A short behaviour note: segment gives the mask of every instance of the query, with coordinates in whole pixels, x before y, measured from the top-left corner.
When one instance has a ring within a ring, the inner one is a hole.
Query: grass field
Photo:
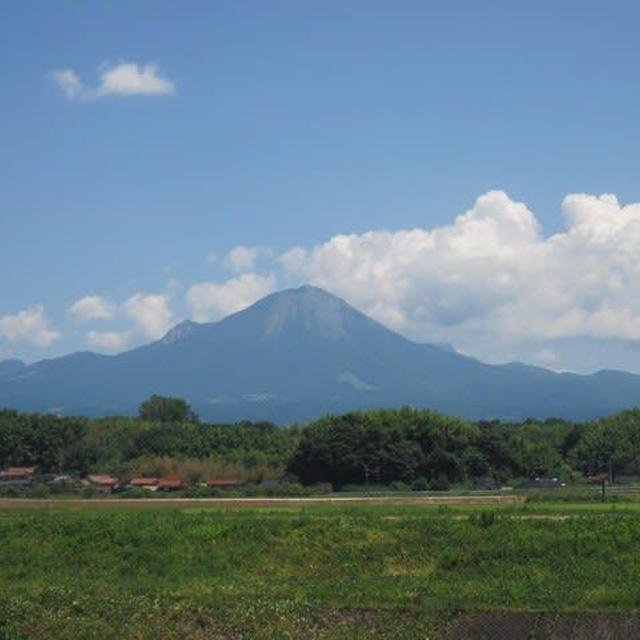
[[[312,506],[283,501],[260,508],[163,502],[162,509],[123,507],[113,501],[96,501],[90,505],[76,502],[74,508],[48,503],[47,509],[0,508],[0,638],[467,638],[502,637],[593,637],[590,633],[602,626],[603,637],[636,637],[640,631],[640,503],[588,504],[588,503],[535,502],[526,504],[314,503]],[[93,508],[97,503],[114,502],[111,509]]]

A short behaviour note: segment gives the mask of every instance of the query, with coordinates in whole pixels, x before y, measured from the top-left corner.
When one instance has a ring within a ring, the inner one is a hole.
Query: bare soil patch
[[[543,640],[627,640],[640,637],[640,615],[627,613],[621,614],[593,612],[581,612],[560,614],[544,612],[504,611],[506,612],[486,612],[470,614],[461,614],[455,618],[442,637],[448,640],[516,640],[520,639]]]

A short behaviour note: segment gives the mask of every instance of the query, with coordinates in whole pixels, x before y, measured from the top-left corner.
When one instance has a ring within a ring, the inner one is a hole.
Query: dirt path
[[[513,495],[485,495],[481,496],[353,496],[335,497],[331,496],[308,498],[266,498],[262,497],[250,498],[146,498],[134,499],[120,498],[70,499],[0,498],[0,509],[18,508],[22,509],[37,508],[50,508],[54,509],[69,508],[224,508],[279,508],[325,506],[355,506],[359,505],[400,506],[477,505],[502,505],[517,504],[524,501],[524,497]]]

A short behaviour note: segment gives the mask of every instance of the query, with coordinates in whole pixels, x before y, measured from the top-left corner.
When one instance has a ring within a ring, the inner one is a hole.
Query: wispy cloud
[[[84,89],[82,82],[76,73],[71,69],[64,69],[53,72],[53,76],[59,87],[67,98],[72,99],[78,98],[83,95]]]
[[[73,69],[61,69],[53,72],[53,78],[64,95],[71,100],[78,99],[92,100],[114,96],[168,96],[175,95],[176,91],[175,83],[161,73],[154,63],[140,64],[133,62],[122,61],[114,65],[105,64],[99,69],[97,86],[87,86]]]

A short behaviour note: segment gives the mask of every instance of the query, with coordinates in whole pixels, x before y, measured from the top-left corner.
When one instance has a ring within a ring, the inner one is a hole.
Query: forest
[[[356,486],[396,486],[424,490],[440,490],[456,487],[498,487],[505,484],[522,485],[539,478],[555,478],[564,483],[584,481],[587,476],[604,472],[617,479],[640,474],[640,409],[633,409],[587,423],[573,423],[557,419],[529,420],[519,423],[492,421],[470,422],[429,410],[409,408],[360,411],[324,416],[307,424],[280,428],[268,422],[217,424],[200,422],[183,400],[153,397],[141,406],[138,417],[109,417],[94,419],[0,410],[0,469],[11,466],[37,465],[39,474],[69,474],[79,478],[91,473],[109,473],[123,479],[141,475],[176,475],[193,484],[213,477],[234,478],[244,483],[286,482],[310,485],[325,483],[338,490]]]

